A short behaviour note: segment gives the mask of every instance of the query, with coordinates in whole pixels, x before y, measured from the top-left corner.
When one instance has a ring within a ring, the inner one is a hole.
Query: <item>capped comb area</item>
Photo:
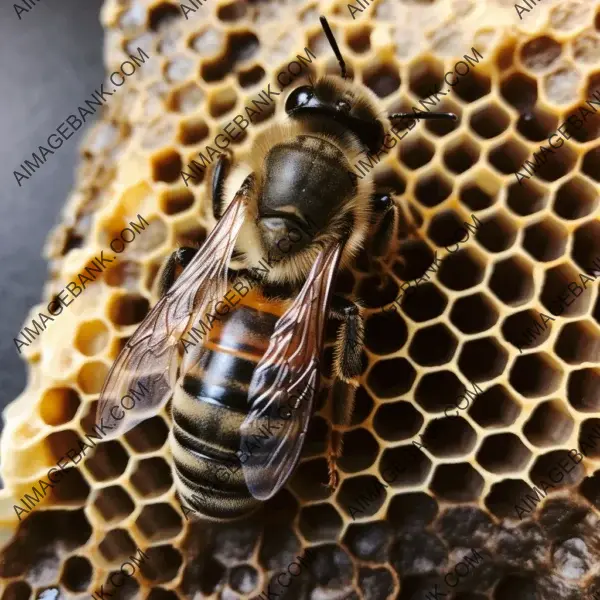
[[[595,470],[600,460],[600,337],[598,188],[600,159],[600,4],[593,2],[554,1],[511,3],[494,0],[376,0],[360,3],[300,1],[108,0],[103,8],[107,74],[141,48],[150,56],[106,107],[102,120],[88,130],[75,188],[65,207],[65,219],[46,244],[52,272],[42,304],[32,308],[27,324],[99,253],[141,216],[147,224],[75,302],[22,351],[30,369],[27,389],[6,409],[2,453],[0,600],[105,596],[159,600],[182,598],[258,598],[516,600],[574,600],[600,593],[599,480]],[[345,434],[338,489],[326,488],[327,401],[318,403],[300,462],[285,488],[248,519],[226,524],[196,521],[175,494],[168,441],[170,414],[165,409],[115,441],[92,438],[98,394],[112,362],[156,300],[150,292],[161,263],[179,245],[203,241],[213,225],[205,176],[188,165],[267,86],[279,91],[278,76],[302,55],[302,70],[230,147],[236,157],[248,152],[257,135],[284,112],[285,94],[311,77],[340,72],[317,19],[326,15],[354,80],[373,90],[386,113],[420,110],[453,111],[460,120],[401,124],[398,144],[376,163],[375,181],[399,194],[417,229],[409,236],[402,222],[387,255],[376,259],[365,249],[351,271],[338,276],[337,289],[362,299],[366,345],[352,426]]]

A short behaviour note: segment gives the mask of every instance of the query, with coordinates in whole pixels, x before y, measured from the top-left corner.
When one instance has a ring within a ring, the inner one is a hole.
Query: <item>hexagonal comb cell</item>
[[[457,347],[457,341],[455,337],[452,333],[445,325],[438,324],[420,329],[416,334],[409,348],[409,354],[414,361],[422,365],[432,366],[445,364],[452,358]]]
[[[524,428],[524,433],[529,441],[539,447],[548,446],[555,446],[565,442],[569,437],[573,429],[574,422],[570,415],[564,411],[564,407],[560,401],[548,401],[537,406],[531,415]]]
[[[85,460],[87,468],[95,479],[102,482],[111,480],[120,476],[126,469],[129,458],[128,454],[121,444],[115,440],[98,444],[94,454]]]
[[[413,136],[412,138],[408,138],[406,143],[401,145],[399,151],[400,160],[410,169],[416,170],[430,162],[435,153],[435,148],[432,143],[422,137]]]
[[[594,282],[594,277],[574,269],[567,262],[546,271],[545,279],[540,298],[550,318],[555,322],[556,316],[581,317],[587,313],[591,305]]]
[[[483,443],[477,454],[477,462],[488,471],[496,473],[507,473],[521,470],[527,465],[531,457],[531,453],[525,446],[518,437],[513,434],[496,434],[487,437]]]
[[[134,553],[136,549],[136,545],[128,532],[122,529],[113,529],[106,534],[104,538],[100,543],[98,547],[99,552],[106,562],[115,566],[121,561],[126,560],[130,555]]]
[[[152,31],[156,31],[161,27],[166,25],[169,20],[177,18],[180,14],[176,6],[166,2],[163,2],[151,7],[148,13],[148,25]]]
[[[417,386],[414,393],[415,401],[425,410],[431,412],[442,412],[446,407],[450,406],[456,401],[463,396],[468,396],[467,389],[455,373],[445,370],[440,370],[435,372],[426,374],[422,377]]]
[[[501,87],[501,94],[508,103],[520,110],[529,110],[536,104],[537,98],[537,85],[535,80],[525,74],[515,73],[510,76],[503,81]]]
[[[542,210],[547,204],[549,194],[543,187],[534,180],[529,180],[527,190],[521,184],[513,184],[508,187],[507,203],[510,209],[515,213],[523,216],[535,213]]]
[[[421,451],[415,446],[411,445],[391,448],[386,449],[381,458],[380,466],[381,478],[395,488],[418,485],[424,482],[428,475],[432,465],[430,459]]]
[[[131,483],[140,496],[145,497],[152,497],[161,495],[171,487],[172,483],[172,479],[171,470],[168,464],[161,458],[157,457],[140,460],[131,476]]]
[[[488,337],[474,340],[465,343],[461,352],[458,364],[461,371],[469,380],[476,381],[481,381],[495,378],[503,372],[508,362],[508,353],[495,337]]]
[[[498,427],[497,428],[510,426],[515,422],[520,413],[520,406],[505,387],[500,385],[494,385],[476,396],[473,401],[469,410],[469,414],[481,427],[488,428]],[[464,408],[461,406],[457,405],[457,408]]]
[[[550,394],[555,393],[560,385],[562,379],[563,373],[557,361],[551,357],[543,353],[536,353],[534,354],[529,354],[518,357],[510,374],[510,382],[513,388],[524,396],[534,398],[544,396]]]
[[[483,221],[476,234],[476,238],[481,245],[491,252],[502,252],[512,246],[517,237],[517,230],[513,221],[506,216],[501,214],[495,214]]]
[[[574,219],[578,219],[593,213],[598,205],[597,191],[596,186],[583,177],[577,176],[564,182],[558,189],[553,206],[553,209],[559,217],[569,220]]]
[[[521,47],[521,59],[524,65],[533,71],[545,71],[560,57],[562,50],[561,44],[554,39],[548,36],[542,36],[531,39]]]
[[[582,225],[575,231],[573,247],[573,258],[582,271],[589,276],[595,279],[600,273],[600,224],[596,220]],[[584,278],[583,284],[587,283]]]
[[[339,465],[343,471],[352,473],[365,470],[374,463],[379,451],[379,447],[375,439],[370,432],[363,429],[357,429],[357,430],[346,432],[343,437],[343,443],[346,450],[338,462]]]
[[[381,361],[376,364],[369,374],[368,382],[369,386],[375,393],[377,397],[392,398],[408,391],[412,386],[415,376],[415,371],[411,364],[404,358],[396,358],[391,360]]]
[[[460,198],[462,202],[472,210],[481,210],[492,205],[494,200],[493,195],[491,195],[485,190],[478,185],[470,183],[466,183],[460,190]]]
[[[555,133],[558,123],[558,118],[551,114],[540,109],[534,109],[533,111],[525,113],[519,120],[517,124],[517,128],[520,134],[526,139],[533,141],[540,142],[548,138]]]
[[[525,231],[525,236],[523,244],[524,248],[529,252],[532,257],[541,262],[548,261],[552,261],[562,256],[566,247],[568,236],[567,230],[557,221],[551,218],[547,218],[528,227]]]
[[[408,402],[399,402],[380,406],[377,411],[373,420],[375,432],[382,438],[387,441],[395,441],[410,438],[418,432],[421,426],[423,419],[419,412]]]
[[[468,138],[464,138],[455,142],[449,146],[444,156],[444,163],[453,173],[460,174],[466,171],[476,164],[479,158],[480,151],[477,144]]]
[[[563,326],[557,340],[555,347],[556,354],[566,362],[576,366],[584,362],[592,362],[599,356],[600,350],[600,331],[597,326],[594,326],[587,322],[583,321],[581,322],[569,323]]]
[[[172,93],[169,102],[169,108],[174,112],[180,112],[186,114],[192,113],[202,102],[204,98],[204,94],[196,84],[188,83]],[[160,162],[158,166],[160,169]]]
[[[325,485],[328,480],[328,467],[325,459],[318,459],[305,462],[299,465],[294,474],[290,483],[291,488],[296,491],[302,499],[311,500],[322,500],[330,497],[330,492]]]
[[[471,464],[463,463],[456,464],[440,465],[436,470],[431,483],[431,490],[437,497],[448,501],[461,502],[476,501],[479,497],[484,485],[484,479]]]
[[[85,592],[90,582],[93,572],[91,563],[85,557],[77,556],[71,556],[65,563],[62,575],[62,583],[72,592]]]
[[[109,486],[111,487],[101,489],[95,502],[95,506],[106,523],[122,521],[127,516],[133,512],[135,505],[125,490],[119,486]]]
[[[333,538],[337,537],[343,526],[343,520],[334,507],[328,504],[320,504],[306,507],[301,511],[299,525],[299,529],[305,539],[314,542],[326,541]]]
[[[499,314],[492,300],[481,293],[463,297],[454,302],[450,316],[451,322],[463,332],[470,334],[483,332],[489,329],[497,322]]]
[[[183,19],[179,3],[156,0],[142,8],[106,0],[106,58],[148,47],[153,55],[85,139],[80,174],[54,249],[48,300],[73,278],[79,256],[94,256],[139,211],[151,224],[106,271],[103,282],[79,297],[77,306],[59,317],[70,336],[40,336],[39,349],[27,358],[31,382],[7,414],[1,477],[7,491],[29,487],[91,430],[110,363],[157,301],[153,287],[162,260],[180,244],[204,241],[213,227],[210,202],[213,163],[197,167],[223,127],[237,137],[229,148],[236,166],[252,155],[257,134],[276,122],[294,122],[284,112],[288,92],[325,74],[339,74],[339,66],[317,18],[325,11],[352,77],[346,82],[375,92],[377,116],[419,108],[457,113],[458,120],[394,121],[398,145],[371,171],[375,190],[393,190],[398,206],[387,249],[375,255],[384,231],[375,223],[351,266],[335,274],[336,290],[361,304],[365,323],[365,346],[351,422],[333,435],[343,444],[337,489],[328,488],[332,397],[325,388],[317,399],[298,464],[283,488],[254,514],[233,523],[199,523],[183,517],[173,478],[168,432],[172,426],[169,405],[118,438],[101,444],[65,472],[42,506],[28,512],[0,561],[1,600],[89,594],[110,580],[139,545],[152,558],[116,592],[120,598],[162,600],[215,596],[230,600],[268,595],[269,586],[281,598],[428,599],[469,548],[494,548],[494,554],[453,588],[442,588],[452,600],[522,600],[584,597],[600,590],[593,568],[600,556],[592,531],[600,495],[600,476],[593,471],[600,456],[600,370],[598,366],[600,235],[597,221],[599,168],[597,116],[581,112],[588,98],[597,104],[600,10],[591,3],[528,2],[514,36],[514,6],[500,2],[394,2],[364,3],[352,16],[347,3],[217,1],[191,0],[198,8]],[[246,106],[270,85],[273,106],[244,128]],[[333,345],[340,325],[327,327],[322,386],[331,385]],[[277,579],[297,557],[312,556],[308,566],[284,591]],[[448,83],[471,47],[484,55],[454,87]],[[549,138],[564,141],[538,170],[531,167]],[[288,66],[304,69],[302,75],[284,87]],[[193,159],[194,177],[182,185],[181,173]],[[477,218],[476,231],[463,229]]]
[[[515,140],[509,140],[499,144],[490,151],[488,159],[490,164],[497,170],[499,174],[512,174],[520,170],[526,159],[529,159],[529,151],[525,145]]]
[[[154,451],[164,446],[167,439],[168,431],[167,425],[162,417],[156,416],[141,423],[126,434],[125,438],[134,451],[141,453]]]
[[[163,541],[178,535],[182,529],[182,518],[169,504],[155,504],[143,508],[136,522],[136,526],[146,539],[152,542]]]
[[[23,581],[13,581],[7,585],[4,592],[2,596],[2,600],[28,600],[31,596],[31,589],[29,585]]]
[[[533,292],[533,275],[531,263],[517,257],[496,263],[490,281],[490,288],[503,303],[508,304],[521,304],[530,299]]]
[[[356,516],[365,517],[373,516],[383,504],[386,498],[386,490],[383,484],[376,478],[370,475],[345,479],[340,487],[340,490],[337,496],[338,501],[345,513],[354,519]]]
[[[402,304],[402,308],[405,314],[416,322],[426,321],[440,316],[444,311],[447,305],[447,299],[437,286],[431,283],[424,283],[410,290],[412,293],[406,295]]]
[[[478,109],[470,118],[470,128],[483,139],[490,139],[498,136],[504,132],[510,126],[510,116],[502,107],[493,103]]]
[[[390,354],[402,348],[407,339],[407,328],[404,319],[395,311],[387,311],[370,315],[365,324],[365,346],[372,352],[383,355]]]
[[[190,191],[181,189],[179,190],[169,191],[161,196],[162,209],[166,214],[171,215],[186,211],[189,208],[194,204],[194,196]]]
[[[375,64],[365,73],[364,80],[365,85],[371,89],[380,97],[386,97],[399,88],[400,82],[397,72],[392,66],[385,64]]]
[[[582,171],[589,177],[596,180],[596,181],[600,181],[600,148],[591,148],[585,155],[582,164]]]
[[[483,280],[484,272],[484,265],[480,254],[465,247],[458,249],[455,253],[445,257],[439,272],[438,278],[448,289],[456,291],[468,289],[477,285]]]
[[[105,323],[99,320],[83,322],[79,328],[75,340],[75,346],[81,353],[87,356],[92,356],[101,352],[107,344],[109,336],[109,331]]]
[[[458,243],[465,238],[465,229],[463,224],[460,219],[458,214],[452,211],[439,211],[432,217],[428,232],[428,236],[439,246],[450,246]]]
[[[434,172],[431,172],[418,182],[415,191],[415,196],[424,206],[433,207],[442,203],[450,195],[452,188],[450,183],[447,178]]]
[[[422,438],[423,443],[428,450],[435,456],[447,458],[459,456],[467,454],[473,449],[476,443],[476,434],[472,427],[462,418],[453,415],[449,417],[441,419],[437,419],[429,424]]]
[[[183,162],[181,156],[176,152],[172,150],[166,150],[154,156],[152,161],[153,177],[155,181],[160,181],[170,183],[172,183],[179,179],[183,166]]]
[[[51,388],[46,391],[42,397],[40,405],[40,416],[46,424],[55,426],[64,424],[70,421],[75,415],[80,405],[80,400],[76,391],[70,388]]]

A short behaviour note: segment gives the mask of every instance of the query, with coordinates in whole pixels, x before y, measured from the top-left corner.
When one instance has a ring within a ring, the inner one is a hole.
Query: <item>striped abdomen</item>
[[[187,347],[187,354],[182,364],[182,371],[190,356],[198,357],[194,365],[182,372],[173,396],[172,408],[173,426],[170,440],[174,461],[178,489],[185,503],[198,512],[208,517],[223,519],[231,519],[247,514],[259,506],[260,502],[252,497],[247,488],[240,463],[236,455],[241,443],[240,428],[249,410],[247,395],[253,372],[267,348],[276,323],[287,307],[287,302],[268,301],[255,289],[249,293],[228,313],[212,323],[212,328],[195,347]],[[193,340],[198,338],[187,334],[186,339]]]

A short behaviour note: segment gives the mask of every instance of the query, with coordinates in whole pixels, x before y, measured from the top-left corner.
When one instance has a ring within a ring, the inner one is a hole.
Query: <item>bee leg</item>
[[[395,205],[391,195],[384,193],[373,194],[371,200],[373,205],[372,222],[375,226],[374,233],[371,237],[371,255],[378,257],[386,254],[392,238],[395,229],[396,213]]]
[[[180,266],[184,269],[191,262],[198,250],[198,248],[188,247],[181,247],[173,252],[169,258],[165,261],[158,279],[158,290],[160,297],[167,293],[175,280],[176,267]]]
[[[220,155],[216,163],[212,176],[212,199],[213,215],[216,220],[219,220],[223,214],[224,210],[224,198],[223,191],[225,180],[230,170],[232,162],[231,154],[228,152]]]
[[[376,227],[372,236],[373,241],[371,247],[372,256],[382,256],[386,254],[393,236],[398,220],[407,235],[412,235],[416,231],[418,226],[407,204],[399,200],[395,200],[390,194],[383,193],[373,194],[371,199],[373,206],[373,216],[372,221]]]
[[[343,432],[350,426],[355,394],[362,368],[362,351],[364,343],[364,327],[359,305],[340,296],[333,296],[330,308],[330,317],[342,321],[336,342],[334,353],[333,374],[335,379],[332,389],[332,430],[329,442],[328,460],[329,476],[329,487],[336,489],[339,480],[336,464],[342,454],[343,444]]]
[[[395,201],[395,209],[399,214],[401,218],[401,223],[406,236],[412,236],[421,237],[418,232],[419,224],[415,219],[414,215],[410,208],[410,205],[407,200],[399,199]]]

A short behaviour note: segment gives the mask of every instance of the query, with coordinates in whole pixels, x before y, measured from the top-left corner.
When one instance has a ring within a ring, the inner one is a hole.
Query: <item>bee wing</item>
[[[114,427],[106,438],[113,438],[123,434],[156,412],[166,403],[177,380],[178,355],[177,344],[181,336],[194,321],[196,316],[203,316],[212,301],[218,301],[226,291],[227,269],[237,235],[244,220],[246,205],[244,184],[203,245],[169,291],[160,300],[142,322],[121,352],[110,370],[99,399],[96,421],[101,426],[103,421],[109,429]],[[132,409],[123,411],[132,400],[120,409],[120,418],[113,416],[112,411],[126,394],[137,399]]]
[[[318,365],[323,343],[324,328],[327,316],[327,308],[333,280],[339,261],[343,244],[339,243],[323,250],[317,258],[301,291],[290,307],[277,323],[268,348],[255,370],[249,388],[248,397],[251,408],[241,427],[241,451],[247,455],[246,461],[242,463],[244,476],[249,490],[256,499],[265,500],[274,495],[285,483],[296,464],[305,438],[319,381]]]

